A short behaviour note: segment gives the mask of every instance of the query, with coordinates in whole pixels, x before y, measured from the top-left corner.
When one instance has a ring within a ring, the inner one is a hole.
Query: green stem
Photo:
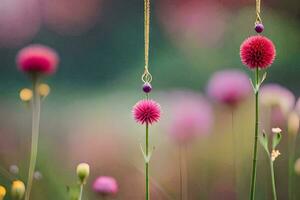
[[[258,137],[259,113],[259,83],[259,70],[257,66],[255,73],[255,135],[254,139],[253,156],[252,170],[251,185],[250,196],[250,200],[254,200],[255,198],[255,188],[256,180],[257,162],[257,149]]]
[[[150,199],[149,186],[149,160],[147,160],[145,164],[146,176],[146,200],[149,200]],[[150,124],[146,123],[146,151],[145,149],[146,153],[146,157],[148,158],[149,152],[149,125]]]
[[[272,188],[273,196],[274,200],[277,200],[276,187],[275,182],[274,167],[273,162],[270,158],[270,168],[271,172],[272,184]]]
[[[80,184],[80,188],[79,199],[77,200],[82,200],[83,190],[83,184]]]
[[[25,200],[29,200],[30,198],[30,193],[32,188],[33,178],[36,163],[38,146],[39,129],[40,117],[40,109],[41,105],[40,98],[38,91],[38,80],[35,76],[33,79],[33,90],[32,109],[32,134],[31,149],[30,162],[28,174],[27,185],[25,197]]]
[[[234,180],[235,193],[236,199],[239,199],[239,185],[238,168],[238,149],[237,151],[238,147],[237,136],[234,127],[234,111],[235,111],[234,107],[232,108],[231,109],[231,123],[232,135],[233,141],[232,139],[233,145],[232,143],[233,150],[233,154],[234,172]]]

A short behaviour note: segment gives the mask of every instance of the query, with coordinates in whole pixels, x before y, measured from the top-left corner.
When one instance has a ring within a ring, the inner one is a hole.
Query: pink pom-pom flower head
[[[217,102],[234,107],[235,106],[242,101],[249,97],[252,89],[250,83],[248,76],[244,73],[238,70],[224,70],[222,71],[216,72],[211,78],[209,81],[207,88],[207,93],[209,97]]]
[[[37,44],[33,44],[35,45],[30,45],[20,50],[17,56],[16,60],[18,68],[22,71],[28,73],[32,75],[50,75],[54,73],[56,71],[59,60],[59,58],[56,52],[52,49],[46,46]]]
[[[117,182],[113,177],[105,176],[101,176],[96,179],[93,184],[93,188],[94,192],[95,192],[100,195],[105,196],[112,196],[117,194],[118,190],[118,186]]]
[[[160,105],[156,102],[154,100],[150,100],[146,99],[145,100],[141,100],[138,102],[137,102],[133,108],[133,114],[134,118],[138,123],[143,124],[152,124],[155,122],[159,121],[161,112]]]
[[[248,38],[241,44],[240,51],[240,55],[242,63],[251,69],[259,68],[261,69],[265,69],[269,67],[273,62],[275,58],[276,52],[275,47],[272,41],[269,39],[265,37],[260,35],[255,35],[257,36],[252,36]]]

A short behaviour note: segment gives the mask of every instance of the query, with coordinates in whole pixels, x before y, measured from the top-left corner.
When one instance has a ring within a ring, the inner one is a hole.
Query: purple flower
[[[223,71],[215,72],[209,81],[207,88],[207,93],[210,98],[218,102],[231,106],[235,106],[235,105],[249,97],[251,90],[250,80],[246,74],[238,70],[225,70]]]
[[[172,93],[168,99],[171,106],[170,115],[170,120],[168,128],[168,132],[175,141],[179,143],[187,143],[193,140],[196,136],[200,135],[204,135],[208,134],[211,130],[213,122],[213,115],[211,106],[205,98],[199,94],[191,92],[186,92],[180,91],[182,92],[176,92]]]

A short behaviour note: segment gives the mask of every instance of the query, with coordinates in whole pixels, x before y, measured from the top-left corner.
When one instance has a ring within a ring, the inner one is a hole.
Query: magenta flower
[[[137,102],[133,108],[133,114],[134,118],[138,123],[143,124],[151,124],[155,122],[159,121],[161,112],[159,104],[153,100],[139,100],[141,101]]]
[[[51,74],[55,73],[59,60],[57,53],[52,49],[46,46],[42,45],[34,44],[36,45],[30,45],[20,50],[17,56],[16,61],[19,69],[24,72],[28,73],[33,74],[52,75]]]
[[[208,101],[202,96],[198,94],[191,92],[174,92],[170,97],[169,101],[171,105],[170,116],[170,120],[169,125],[167,129],[170,135],[174,140],[180,144],[185,143],[191,142],[196,137],[200,135],[207,135],[211,131],[213,123],[213,116],[212,109]]]
[[[270,118],[272,125],[281,126],[283,125],[289,112],[294,108],[295,102],[295,97],[291,91],[290,91],[286,88],[277,84],[265,84],[261,89],[260,98],[260,102],[263,107],[269,109]]]
[[[118,190],[118,186],[117,182],[113,177],[105,176],[101,176],[96,179],[93,184],[93,189],[96,193],[104,196],[113,195],[117,194]]]
[[[269,67],[273,62],[274,61],[276,52],[275,47],[271,40],[263,36],[257,35],[256,36],[252,36],[248,38],[241,44],[240,51],[240,56],[243,64],[247,66],[251,69],[259,68],[264,69]]]
[[[247,75],[244,73],[238,70],[225,70],[223,71],[215,72],[209,81],[207,88],[207,93],[210,98],[216,101],[230,106],[234,106],[238,104],[240,102],[244,100],[249,96],[251,92],[251,88],[250,81]]]

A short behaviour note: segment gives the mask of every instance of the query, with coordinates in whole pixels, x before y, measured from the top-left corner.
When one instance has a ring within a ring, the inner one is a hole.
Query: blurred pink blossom
[[[163,26],[166,30],[170,37],[180,44],[189,44],[198,47],[201,45],[208,46],[213,46],[217,45],[222,38],[225,31],[226,25],[227,14],[224,8],[218,2],[214,1],[202,0],[203,1],[195,0],[160,0],[158,6],[159,4],[159,18]]]
[[[43,0],[43,9],[44,21],[47,26],[51,29],[57,32],[62,34],[66,34],[77,35],[88,30],[97,22],[101,8],[102,0],[83,0],[85,1],[79,0]]]
[[[96,179],[93,184],[93,188],[94,192],[95,192],[101,195],[106,196],[111,195],[115,195],[118,191],[118,186],[117,182],[113,177],[105,176],[101,176]]]
[[[249,78],[246,74],[241,71],[237,70],[222,70],[224,71],[219,71],[212,75],[212,76],[208,83],[207,89],[207,93],[208,95],[211,99],[224,104],[231,106],[235,106],[240,102],[244,100],[250,96],[252,90]]]
[[[168,98],[171,106],[170,115],[170,121],[167,129],[170,135],[176,142],[181,143],[186,143],[192,141],[196,136],[203,135],[207,135],[211,131],[213,123],[213,115],[211,106],[208,102],[202,95],[191,92],[186,92],[180,91],[182,92],[175,92],[171,94]]]
[[[39,0],[2,0],[0,8],[0,46],[5,47],[13,47],[18,46],[32,39],[36,35],[40,28],[41,24],[41,15],[40,11]]]

